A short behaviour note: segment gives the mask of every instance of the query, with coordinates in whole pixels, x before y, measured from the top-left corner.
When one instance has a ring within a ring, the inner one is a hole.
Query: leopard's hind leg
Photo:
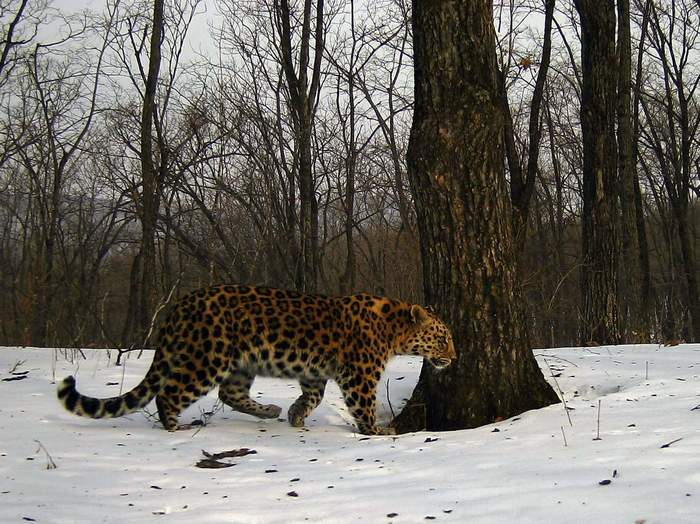
[[[373,377],[363,376],[355,372],[347,371],[339,375],[336,379],[346,404],[350,412],[356,421],[359,432],[366,435],[388,435],[395,434],[395,428],[380,427],[376,425],[376,386],[377,382]]]
[[[264,405],[250,398],[249,392],[255,376],[244,370],[232,370],[228,376],[221,384],[219,388],[219,398],[227,405],[237,411],[255,416],[261,418],[275,418],[279,416],[281,409],[278,405],[270,404]]]
[[[156,397],[156,403],[160,420],[167,431],[173,431],[177,429],[188,429],[188,425],[178,426],[178,416],[187,408],[214,388],[225,379],[226,373],[221,371],[221,365],[216,367],[216,373],[211,372],[212,368],[207,366],[206,357],[195,358],[199,352],[183,353],[171,357],[169,372],[160,391]]]
[[[171,376],[166,382],[160,393],[156,396],[156,403],[160,420],[164,427],[169,431],[174,431],[178,429],[186,429],[190,426],[178,426],[178,415],[217,385],[208,380],[202,381],[196,384],[190,383],[184,384],[175,373],[175,377]]]

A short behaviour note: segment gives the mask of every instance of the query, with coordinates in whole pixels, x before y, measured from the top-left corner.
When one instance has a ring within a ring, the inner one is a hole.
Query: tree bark
[[[640,292],[640,313],[642,317],[642,328],[646,327],[647,333],[642,333],[650,339],[653,319],[653,290],[651,274],[650,254],[644,210],[644,203],[642,197],[639,179],[639,174],[636,170],[639,157],[639,138],[640,134],[639,117],[641,86],[644,72],[643,61],[645,42],[647,35],[651,0],[647,0],[643,12],[641,31],[639,39],[634,88],[632,126],[632,159],[631,163],[634,168],[632,183],[634,195],[636,227],[636,236],[639,250]]]
[[[581,122],[583,138],[583,170],[582,265],[581,274],[582,310],[581,343],[615,344],[620,342],[618,303],[618,262],[619,252],[617,235],[618,209],[616,138],[615,134],[617,65],[615,43],[615,28],[616,16],[614,0],[574,0],[581,19],[582,37],[582,60],[583,80],[581,106]]]
[[[637,176],[633,144],[635,140],[633,133],[631,106],[632,78],[630,19],[630,9],[629,0],[618,0],[617,7],[618,22],[617,45],[618,67],[618,94],[617,123],[619,193],[621,214],[621,253],[625,268],[620,274],[619,284],[620,290],[621,312],[620,325],[626,341],[647,341],[649,337],[649,321],[642,296],[641,258],[637,222],[638,218],[635,201],[635,180]]]
[[[356,261],[353,237],[353,232],[355,221],[354,211],[355,205],[355,178],[357,163],[356,125],[355,78],[356,73],[355,68],[357,41],[355,26],[355,10],[354,1],[350,0],[350,18],[352,45],[350,53],[350,63],[346,74],[348,105],[348,114],[345,120],[347,128],[344,132],[345,152],[346,156],[345,163],[345,176],[346,180],[344,200],[345,222],[345,245],[346,253],[345,266],[339,280],[339,288],[342,295],[348,294],[354,290],[356,278]]]
[[[420,429],[447,430],[479,426],[557,401],[556,395],[544,379],[531,352],[517,287],[511,217],[503,163],[503,118],[492,21],[492,2],[485,0],[413,0],[415,111],[408,152],[409,177],[415,201],[423,267],[423,284],[427,303],[434,306],[451,327],[459,357],[448,369],[438,373],[425,365],[411,401],[395,421],[398,432]]]
[[[156,271],[157,263],[155,239],[158,211],[162,187],[158,171],[156,168],[153,155],[153,126],[155,111],[155,100],[161,60],[161,44],[164,26],[164,0],[155,0],[150,44],[149,63],[144,95],[141,119],[141,147],[142,189],[140,206],[142,229],[141,249],[139,258],[140,266],[140,278],[137,323],[141,335],[145,336],[148,331],[156,301]]]

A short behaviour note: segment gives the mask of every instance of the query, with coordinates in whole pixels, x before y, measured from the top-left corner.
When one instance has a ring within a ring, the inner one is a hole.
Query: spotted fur
[[[264,405],[250,398],[249,389],[256,375],[299,379],[302,393],[288,410],[288,421],[295,427],[303,426],[305,419],[320,402],[328,379],[336,381],[361,434],[386,434],[394,431],[376,426],[376,386],[389,359],[400,354],[425,356],[437,369],[447,366],[456,355],[450,331],[434,313],[420,306],[381,297],[362,294],[340,297],[304,294],[271,288],[236,285],[218,285],[194,291],[177,302],[160,328],[158,348],[150,368],[141,383],[123,395],[105,399],[87,397],[77,392],[74,377],[66,377],[58,387],[58,398],[68,410],[78,415],[96,418],[118,417],[142,409],[155,397],[160,421],[167,430],[177,430],[179,413],[213,388],[219,385],[219,398],[233,409],[262,418],[274,418],[280,414],[281,408],[272,404]]]

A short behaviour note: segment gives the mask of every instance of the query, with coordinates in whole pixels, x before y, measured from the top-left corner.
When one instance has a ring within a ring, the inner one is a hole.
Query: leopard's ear
[[[420,305],[415,304],[411,306],[411,317],[414,323],[418,325],[422,324],[428,321],[430,317],[428,311]]]
[[[429,305],[427,306],[425,306],[426,311],[431,314],[434,315],[438,314],[437,313],[434,308],[433,306]]]

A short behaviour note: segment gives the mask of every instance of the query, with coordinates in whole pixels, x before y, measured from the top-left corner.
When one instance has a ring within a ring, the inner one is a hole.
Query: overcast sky
[[[216,21],[217,13],[215,0],[202,0],[198,15],[194,19],[188,35],[188,39],[190,43],[190,52],[194,51],[205,53],[213,53],[214,49],[209,36],[209,24]],[[106,0],[53,0],[51,6],[65,14],[74,13],[84,9],[89,9],[96,12],[103,11],[106,4]]]

